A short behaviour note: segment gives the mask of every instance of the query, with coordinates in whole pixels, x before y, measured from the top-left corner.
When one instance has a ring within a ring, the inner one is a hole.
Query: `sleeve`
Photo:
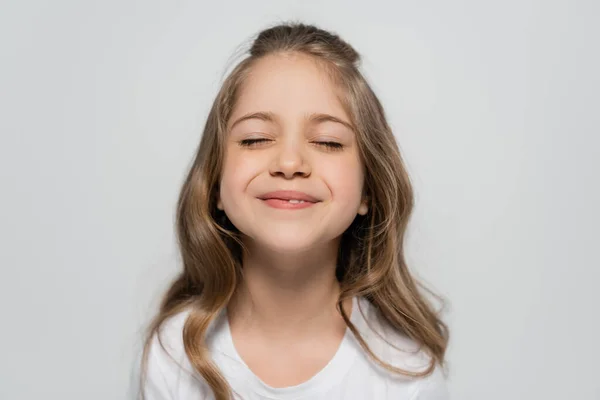
[[[411,400],[450,400],[450,396],[445,378],[440,368],[438,366],[430,376],[420,381],[416,389],[411,398]]]

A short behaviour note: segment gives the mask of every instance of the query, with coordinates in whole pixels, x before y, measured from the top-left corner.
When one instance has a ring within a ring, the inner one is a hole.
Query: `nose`
[[[301,146],[294,141],[290,141],[289,143],[283,144],[275,156],[270,169],[270,173],[274,176],[281,175],[287,179],[291,179],[297,175],[303,177],[308,177],[311,172],[311,168]]]

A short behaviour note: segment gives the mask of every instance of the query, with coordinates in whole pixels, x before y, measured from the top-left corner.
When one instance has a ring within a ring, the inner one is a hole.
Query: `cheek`
[[[348,162],[336,163],[331,163],[323,168],[324,177],[329,186],[333,196],[338,202],[341,201],[350,205],[358,204],[360,200],[364,178],[361,166],[359,162],[355,160],[349,160]]]
[[[224,203],[230,203],[234,200],[239,197],[241,193],[245,192],[249,183],[256,175],[260,173],[261,166],[256,158],[245,157],[240,154],[234,154],[230,157],[227,157],[223,166],[221,181],[221,197]]]

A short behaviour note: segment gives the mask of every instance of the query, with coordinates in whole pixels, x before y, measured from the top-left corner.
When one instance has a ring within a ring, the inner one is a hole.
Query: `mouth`
[[[268,200],[275,199],[284,201],[288,201],[293,203],[306,202],[315,203],[320,202],[320,200],[306,193],[297,191],[274,191],[262,195],[257,198],[264,200]]]
[[[305,200],[288,199],[290,200],[275,198],[267,198],[265,199],[260,199],[263,203],[273,208],[290,210],[303,209],[311,207],[319,202],[303,201]]]
[[[284,209],[301,209],[310,207],[320,202],[320,200],[304,192],[292,191],[276,191],[267,193],[258,197],[261,200],[270,207]]]

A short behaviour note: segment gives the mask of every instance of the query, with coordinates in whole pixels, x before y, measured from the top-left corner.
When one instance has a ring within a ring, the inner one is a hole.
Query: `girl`
[[[441,370],[448,339],[447,328],[421,294],[404,261],[403,241],[413,203],[413,192],[397,145],[385,118],[383,108],[358,68],[359,54],[338,36],[310,25],[288,23],[260,32],[247,56],[227,77],[212,106],[197,153],[181,192],[177,212],[178,236],[184,268],[164,297],[159,313],[151,327],[144,351],[141,395],[146,399],[350,399],[439,400],[448,398]]]

